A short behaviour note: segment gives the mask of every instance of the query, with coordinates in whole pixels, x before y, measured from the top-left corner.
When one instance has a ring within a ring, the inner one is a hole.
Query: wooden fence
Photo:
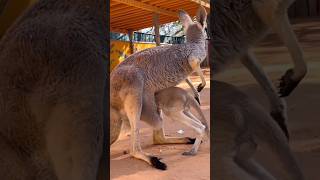
[[[300,18],[311,17],[315,17],[320,16],[320,0],[296,0],[291,6],[289,9],[289,17],[292,18]]]

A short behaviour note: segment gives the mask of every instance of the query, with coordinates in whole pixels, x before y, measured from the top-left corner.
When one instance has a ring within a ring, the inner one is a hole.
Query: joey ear
[[[189,25],[193,23],[193,22],[191,18],[188,14],[188,13],[182,10],[180,10],[179,13],[179,17],[180,21],[182,24],[185,30],[186,29],[187,29]]]
[[[206,9],[202,6],[201,5],[199,9],[198,9],[196,18],[198,22],[202,25],[203,28],[205,24],[207,19],[207,14]]]

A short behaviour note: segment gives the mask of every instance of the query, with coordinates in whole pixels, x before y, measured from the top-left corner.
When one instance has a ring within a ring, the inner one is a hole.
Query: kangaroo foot
[[[287,138],[289,141],[289,133],[286,123],[285,118],[281,112],[271,112],[270,114],[280,127]]]
[[[190,151],[183,152],[182,155],[187,156],[195,156],[197,154],[194,150],[190,150]]]
[[[144,153],[140,151],[141,152],[137,152],[131,153],[131,156],[137,159],[139,159],[146,162],[152,166],[153,167],[157,169],[164,170],[168,169],[167,168],[166,164],[160,161],[160,158],[147,154],[149,153]]]
[[[294,73],[293,69],[288,69],[284,75],[283,75],[279,81],[280,81],[278,88],[279,90],[279,96],[281,97],[285,97],[289,95],[297,86],[302,79],[302,76],[300,79],[296,80],[292,79],[292,77]]]
[[[156,169],[165,170],[167,169],[167,165],[159,160],[161,159],[159,158],[154,156],[150,156],[150,161],[152,166],[156,168]]]

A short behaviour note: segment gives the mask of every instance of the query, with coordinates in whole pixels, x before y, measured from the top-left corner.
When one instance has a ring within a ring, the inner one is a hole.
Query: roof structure
[[[157,19],[159,24],[163,24],[171,22],[178,20],[178,10],[184,10],[192,16],[196,15],[196,12],[200,5],[204,6],[209,12],[210,5],[210,0],[110,0],[110,30],[113,32],[117,32],[126,33],[129,31],[134,31],[153,26],[154,24],[154,18],[157,14]]]

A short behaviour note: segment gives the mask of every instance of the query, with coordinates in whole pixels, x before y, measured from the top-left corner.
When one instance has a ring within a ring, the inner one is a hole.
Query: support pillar
[[[153,22],[154,26],[155,36],[156,45],[159,46],[160,46],[160,27],[159,18],[159,14],[155,13],[153,15]]]
[[[128,33],[130,45],[130,53],[133,54],[134,53],[134,49],[133,36],[133,31],[132,30],[128,30]]]

